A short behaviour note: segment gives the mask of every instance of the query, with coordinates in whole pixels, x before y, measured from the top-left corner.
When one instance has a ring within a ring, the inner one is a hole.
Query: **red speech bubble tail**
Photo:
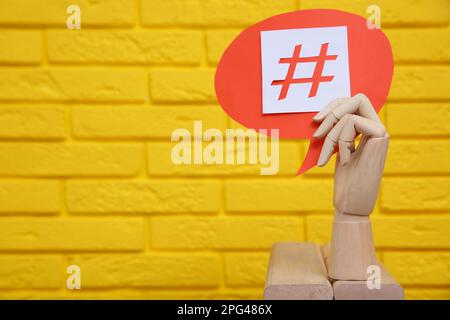
[[[311,139],[310,142],[308,151],[304,160],[301,167],[299,169],[296,174],[297,176],[305,172],[316,165],[321,151],[324,140],[322,139]]]

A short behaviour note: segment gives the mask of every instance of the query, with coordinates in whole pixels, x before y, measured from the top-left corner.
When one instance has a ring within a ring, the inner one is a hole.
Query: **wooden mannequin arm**
[[[322,166],[326,164],[337,148],[339,148],[335,170],[334,193],[334,202],[335,212],[331,245],[331,254],[328,263],[328,274],[330,278],[341,280],[367,280],[367,267],[377,263],[374,249],[371,225],[369,217],[375,205],[389,143],[389,137],[368,98],[362,94],[358,94],[351,98],[338,99],[332,102],[314,117],[314,121],[321,123],[315,134],[316,137],[326,137],[317,165]],[[355,149],[354,140],[359,134],[363,135],[357,148]]]
[[[364,215],[369,215],[373,210],[377,197],[384,166],[389,143],[389,136],[385,135],[384,137],[374,138],[363,137],[357,150],[351,156],[350,162],[343,166],[340,162],[339,154],[336,163],[334,189],[334,206],[336,210],[343,214]]]
[[[340,149],[337,158],[335,172],[334,197],[334,205],[336,210],[344,214],[367,215],[371,213],[374,207],[383,170],[389,142],[389,137],[368,98],[362,94],[358,94],[353,97],[334,100],[314,117],[314,121],[322,123],[314,134],[317,137],[326,137],[317,165],[322,166],[327,163],[337,147]],[[357,150],[355,150],[354,140],[361,132],[363,136]]]

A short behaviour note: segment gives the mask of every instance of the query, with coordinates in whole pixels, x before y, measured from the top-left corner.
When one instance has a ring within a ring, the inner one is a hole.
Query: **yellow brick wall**
[[[392,42],[396,66],[391,95],[381,115],[392,137],[385,175],[373,219],[377,250],[383,262],[404,286],[408,298],[450,298],[450,59],[450,0],[363,0],[165,0],[0,0],[0,298],[186,298],[261,298],[270,246],[275,241],[291,240],[329,242],[332,213],[332,164],[323,169],[315,169],[300,177],[293,177],[307,146],[305,141],[282,141],[280,172],[276,177],[260,177],[258,166],[174,166],[170,160],[170,134],[177,127],[193,128],[193,120],[202,119],[205,127],[227,128],[236,126],[216,104],[213,85],[215,67],[225,47],[246,26],[278,13],[307,8],[337,8],[365,15],[368,4],[380,5],[382,26]],[[82,269],[82,291],[65,290],[66,266],[77,263]],[[81,6],[81,31],[66,29],[66,8],[70,3]]]

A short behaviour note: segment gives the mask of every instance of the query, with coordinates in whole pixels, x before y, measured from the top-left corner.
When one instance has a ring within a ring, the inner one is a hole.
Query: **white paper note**
[[[349,97],[351,93],[350,86],[348,52],[347,29],[346,25],[337,27],[309,28],[267,31],[261,32],[263,114],[270,114],[304,112],[315,112],[319,111],[335,98]]]

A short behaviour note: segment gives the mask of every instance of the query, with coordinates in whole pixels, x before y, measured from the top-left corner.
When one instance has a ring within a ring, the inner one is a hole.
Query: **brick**
[[[141,166],[142,158],[142,146],[135,144],[71,144],[49,143],[0,143],[0,175],[11,176],[93,176],[106,175],[127,176],[136,174]]]
[[[320,176],[324,177],[328,176],[329,177],[333,177],[335,172],[335,165],[336,155],[333,155],[325,166],[321,167],[316,166],[312,168],[303,174],[307,177],[310,176],[314,177],[315,176],[319,177]]]
[[[437,288],[405,288],[405,296],[407,300],[450,300],[450,289],[444,288],[445,289]]]
[[[390,248],[450,248],[450,235],[448,231],[450,228],[450,217],[440,216],[431,216],[427,214],[423,216],[380,217],[382,216],[373,217],[373,227],[375,243],[377,247]]]
[[[108,64],[112,63],[129,64],[197,64],[201,61],[203,49],[201,33],[197,31],[169,31],[163,30],[141,31],[114,31],[84,30],[79,32],[56,30],[48,32],[48,54],[50,62],[61,63],[103,63]]]
[[[146,100],[148,95],[147,84],[147,80],[144,71],[104,69],[70,69],[54,68],[50,69],[12,68],[0,68],[0,101],[37,101],[41,100],[50,101],[86,101],[91,102],[96,101],[141,102]]]
[[[70,181],[67,185],[67,205],[69,212],[74,213],[191,213],[214,213],[218,212],[220,203],[220,183],[212,180],[198,181],[179,180],[177,181],[152,180],[152,181],[135,182],[121,181],[106,182],[86,181]]]
[[[5,29],[0,31],[0,64],[36,64],[40,63],[42,58],[41,47],[41,33],[38,31],[22,31]]]
[[[93,299],[126,300],[150,300],[148,299],[157,300],[258,300],[262,299],[262,294],[261,289],[249,288],[236,288],[230,289],[212,288],[189,288],[185,287],[181,288],[150,288],[141,287],[137,288],[114,288],[112,291],[111,288],[98,288],[94,290],[67,290],[61,291],[44,289],[36,290],[14,290],[10,291],[4,290],[0,291],[0,298],[4,299],[27,300],[35,299],[57,300],[66,299],[64,300]]]
[[[179,102],[198,103],[208,103],[215,102],[214,81],[214,71],[211,69],[156,69],[151,71],[150,80],[150,95],[154,102],[169,103]]]
[[[450,135],[450,104],[446,103],[435,103],[431,104],[427,103],[410,103],[406,104],[400,103],[387,104],[388,115],[389,113],[387,128],[390,135],[395,137],[412,136],[443,136]]]
[[[408,100],[429,100],[450,99],[450,92],[447,85],[450,81],[450,66],[398,66],[395,71],[390,92],[389,99],[393,101]]]
[[[450,274],[448,271],[450,267],[450,252],[436,252],[411,251],[407,252],[383,252],[384,264],[386,267],[399,283],[403,285],[433,285],[446,286],[450,285]]]
[[[238,35],[242,30],[213,30],[211,31],[207,31],[206,35],[207,49],[207,57],[209,62],[213,64],[217,64],[225,50]]]
[[[0,105],[0,138],[7,138],[40,139],[40,138],[49,139],[61,139],[65,137],[65,110],[63,106],[37,105]]]
[[[332,214],[324,216],[323,215],[317,216],[306,216],[306,240],[309,242],[315,242],[321,244],[329,243],[331,240],[332,228],[333,220],[333,216]]]
[[[193,134],[194,121],[198,120],[202,121],[203,130],[210,128],[216,128],[220,130],[225,130],[226,126],[226,114],[217,106],[202,106],[198,107],[182,106],[166,106],[162,107],[150,106],[93,106],[74,106],[72,110],[73,130],[75,136],[81,138],[165,138],[166,142],[170,138],[173,131],[179,128],[185,128]],[[170,161],[170,152],[158,156]]]
[[[232,289],[221,289],[213,291],[209,290],[185,291],[160,291],[162,290],[147,292],[144,293],[144,299],[152,299],[175,300],[244,300],[262,300],[262,294],[260,289],[252,289],[242,288],[243,289],[234,288]]]
[[[172,26],[176,25],[185,26],[245,26],[276,14],[294,10],[297,6],[294,0],[285,0],[275,1],[265,0],[256,2],[251,0],[230,0],[226,1],[214,0],[193,0],[187,1],[179,0],[175,0],[164,2],[156,0],[142,0],[142,21],[144,25],[153,26]]]
[[[387,111],[386,111],[387,109],[384,105],[381,110],[378,112],[378,116],[381,121],[386,128],[387,125]]]
[[[62,257],[58,256],[41,255],[37,256],[26,256],[20,255],[8,256],[2,255],[0,258],[0,288],[3,289],[44,288],[59,288],[62,284],[62,280],[63,261]]]
[[[434,140],[430,139],[416,140],[399,140],[391,139],[385,169],[385,173],[426,173],[430,174],[434,173],[441,174],[450,172],[450,163],[448,160],[450,157],[450,141],[446,140]]]
[[[410,216],[390,217],[377,215],[371,217],[375,244],[377,248],[443,248],[449,248],[450,244],[450,237],[448,233],[450,226],[450,218],[437,216],[415,216],[412,219]],[[320,243],[326,243],[331,240],[333,216],[309,216],[306,218],[307,240]]]
[[[281,241],[298,241],[303,239],[303,221],[298,218],[292,217],[279,217],[275,218],[253,217],[249,218],[241,217],[211,218],[199,218],[183,217],[176,218],[156,217],[151,220],[151,243],[152,247],[160,249],[269,249],[274,242]]]
[[[308,180],[296,177],[288,179],[273,179],[259,182],[240,180],[227,181],[225,187],[225,194],[226,210],[229,212],[286,212],[333,211],[332,188],[332,180]]]
[[[262,295],[261,290],[249,289],[246,288],[240,289],[233,288],[232,290],[228,289],[210,290],[182,291],[178,290],[166,291],[157,290],[149,291],[144,292],[140,299],[152,299],[175,300],[182,300],[186,299],[191,300],[258,300],[262,299]]]
[[[418,104],[421,106],[411,110],[411,116],[408,112],[408,106],[399,111],[391,111],[401,105],[396,106],[389,105],[389,119],[394,119],[395,125],[390,126],[392,120],[389,120],[388,132],[394,136],[390,143],[385,169],[385,173],[391,174],[408,173],[428,173],[426,174],[438,173],[442,174],[450,170],[449,164],[446,160],[450,155],[449,143],[445,140],[430,139],[404,140],[396,140],[397,132],[404,132],[418,137],[427,136],[427,128],[434,127],[429,130],[437,135],[445,134],[447,123],[444,123],[446,115],[445,107],[436,110],[437,114],[436,121],[439,123],[435,123],[434,109],[430,110],[428,114],[429,120],[425,114],[426,105]],[[323,168],[316,167],[306,173],[306,176],[330,176],[334,175],[335,158],[334,156],[329,163]],[[418,120],[421,115],[425,115],[422,119]],[[440,118],[439,114],[444,114]]]
[[[264,286],[269,258],[269,253],[230,253],[225,255],[225,283],[231,286]]]
[[[75,264],[79,265],[82,271],[82,285],[86,288],[120,287],[215,287],[219,285],[221,274],[221,264],[218,256],[211,254],[184,254],[156,253],[155,254],[133,255],[91,255],[76,257],[72,260]]]
[[[135,16],[135,3],[127,0],[105,0],[93,2],[89,0],[43,0],[39,1],[19,0],[2,0],[0,4],[0,25],[25,26],[54,26],[66,28],[66,20],[70,15],[66,13],[67,7],[74,4],[79,6],[81,10],[81,26],[82,30],[86,26],[132,26]]]
[[[384,178],[382,182],[381,193],[381,205],[382,209],[392,211],[407,211],[430,210],[435,211],[450,210],[450,179],[442,177],[427,177],[425,178]]]
[[[450,34],[447,28],[429,28],[425,29],[397,29],[385,30],[386,34],[390,41],[393,51],[394,60],[401,63],[405,62],[409,63],[446,62],[450,61]]]
[[[224,159],[223,164],[183,164],[177,165],[172,162],[171,158],[167,156],[171,154],[172,149],[177,142],[170,143],[164,142],[151,142],[148,146],[148,172],[150,175],[161,176],[169,175],[204,176],[216,175],[225,176],[253,176],[261,174],[261,168],[270,166],[269,165],[255,164],[226,164]],[[301,160],[301,146],[295,142],[282,141],[279,145],[279,172],[276,174],[294,176],[300,164]],[[208,142],[204,142],[204,147],[208,146]],[[224,142],[224,158],[225,156],[225,140]],[[246,159],[248,160],[248,150],[247,153]]]
[[[74,251],[135,251],[143,249],[144,241],[144,225],[142,219],[132,218],[123,218],[119,219],[111,218],[91,218],[87,219],[81,218],[10,218],[0,220],[0,250],[7,251],[34,251],[51,250]]]
[[[47,181],[17,180],[2,180],[0,183],[0,214],[9,214],[13,213],[24,214],[55,214],[59,212],[60,208],[60,183],[56,181]]]
[[[450,9],[448,0],[439,0],[431,2],[424,0],[402,0],[398,1],[380,0],[375,3],[381,10],[381,27],[387,26],[434,25],[446,25],[449,20],[448,13]],[[374,4],[373,1],[367,0],[361,1],[343,0],[339,1],[329,0],[300,0],[300,9],[316,9],[320,8],[333,9],[338,9],[357,14],[367,18],[371,15],[366,12],[368,6]]]

